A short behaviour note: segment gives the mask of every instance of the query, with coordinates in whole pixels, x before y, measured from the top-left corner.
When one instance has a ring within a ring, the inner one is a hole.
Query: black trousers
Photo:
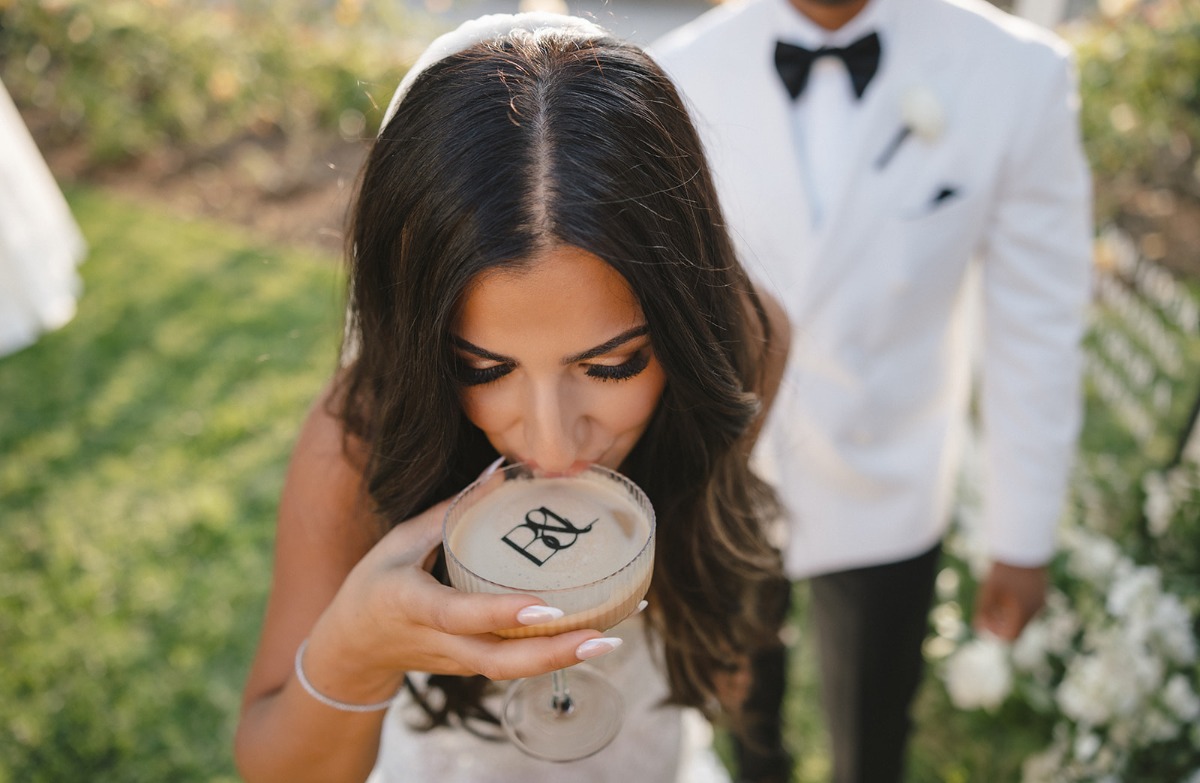
[[[898,783],[903,780],[907,742],[911,729],[910,707],[923,673],[922,645],[926,636],[941,545],[906,561],[833,573],[812,578],[810,611],[818,645],[823,709],[831,741],[834,783]],[[739,781],[746,783],[786,783],[790,778],[790,762],[782,745],[782,702],[786,687],[787,650],[768,650],[754,661],[754,681],[744,709],[755,731],[745,740],[735,741],[735,753],[739,767]]]

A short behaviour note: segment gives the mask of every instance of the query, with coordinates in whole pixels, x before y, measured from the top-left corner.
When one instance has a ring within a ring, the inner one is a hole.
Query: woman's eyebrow
[[[452,335],[451,339],[455,346],[460,349],[484,359],[504,364],[516,364],[515,360],[492,352],[475,345],[460,337]]]
[[[563,360],[563,364],[572,364],[589,360],[601,356],[638,337],[648,334],[650,330],[647,323],[642,325],[632,328],[597,346]]]
[[[599,345],[575,355],[565,358],[562,363],[566,365],[585,361],[601,356],[638,337],[648,334],[649,330],[648,324],[642,324],[624,332]],[[480,347],[458,336],[451,336],[452,343],[459,349],[484,359],[504,364],[516,364],[515,360]]]

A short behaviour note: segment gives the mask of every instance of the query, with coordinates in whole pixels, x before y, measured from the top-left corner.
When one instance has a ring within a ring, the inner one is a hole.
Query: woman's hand
[[[442,522],[448,503],[442,503],[398,525],[381,538],[362,474],[362,451],[332,414],[328,391],[309,412],[289,465],[276,531],[272,584],[258,649],[247,680],[235,746],[238,768],[245,780],[261,783],[365,779],[377,757],[383,711],[345,712],[314,699],[299,684],[293,670],[297,649],[307,637],[301,665],[311,686],[330,699],[354,705],[379,705],[396,694],[407,671],[455,674],[482,674],[496,680],[542,674],[614,648],[595,631],[582,630],[545,638],[503,640],[492,632],[554,617],[533,596],[465,594],[437,582],[427,570],[441,541]]]
[[[461,675],[480,674],[495,680],[527,677],[566,667],[581,661],[579,646],[601,635],[595,630],[581,630],[548,637],[505,640],[492,632],[553,619],[559,615],[534,596],[464,593],[438,582],[427,570],[441,541],[442,521],[450,501],[446,501],[397,526],[383,537],[352,570],[334,599],[313,628],[305,655],[305,671],[320,691],[324,682],[331,697],[364,704],[395,692],[405,671]],[[586,656],[593,651],[601,642],[581,651]]]

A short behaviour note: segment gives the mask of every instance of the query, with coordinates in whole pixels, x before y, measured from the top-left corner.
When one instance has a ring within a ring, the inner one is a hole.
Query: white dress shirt
[[[856,148],[860,124],[860,98],[856,96],[845,63],[837,56],[820,57],[813,63],[804,92],[794,100],[792,114],[793,131],[798,154],[803,162],[804,184],[812,211],[811,222],[818,230],[823,224],[823,217],[840,196],[849,174],[852,150]],[[886,55],[885,9],[888,5],[886,0],[870,0],[860,13],[838,30],[828,30],[821,27],[786,2],[778,3],[780,40],[812,50],[824,47],[844,47],[873,32],[879,34],[882,43],[881,65]]]

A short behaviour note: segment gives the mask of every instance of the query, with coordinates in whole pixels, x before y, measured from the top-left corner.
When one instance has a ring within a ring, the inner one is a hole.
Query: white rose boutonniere
[[[946,120],[944,111],[937,97],[932,90],[926,87],[917,86],[911,88],[903,95],[901,103],[902,126],[876,162],[876,169],[882,169],[887,165],[903,143],[911,135],[915,135],[924,142],[932,144],[938,140],[944,131]]]

